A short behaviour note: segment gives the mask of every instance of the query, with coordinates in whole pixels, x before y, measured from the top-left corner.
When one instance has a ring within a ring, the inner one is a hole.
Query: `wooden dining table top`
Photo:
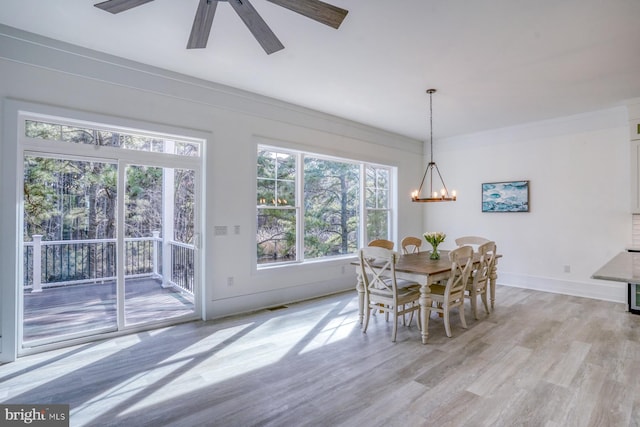
[[[396,271],[412,273],[433,274],[441,273],[451,269],[451,262],[449,259],[449,250],[440,250],[440,259],[436,260],[430,259],[431,252],[427,251],[413,254],[403,254],[398,257],[395,267]]]
[[[434,260],[430,259],[431,252],[427,251],[411,254],[399,254],[395,267],[396,272],[414,273],[428,275],[443,273],[451,269],[451,262],[449,259],[449,250],[439,250],[440,256],[440,260]],[[474,252],[474,262],[479,262],[480,258],[478,254]],[[360,264],[359,260],[355,260],[351,264],[356,265]],[[498,254],[495,258],[499,258],[502,256]]]

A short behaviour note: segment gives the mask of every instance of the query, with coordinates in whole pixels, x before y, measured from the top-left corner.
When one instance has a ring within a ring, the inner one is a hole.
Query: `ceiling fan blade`
[[[218,1],[216,0],[200,0],[194,19],[191,32],[187,46],[187,49],[202,48],[206,47],[210,33]]]
[[[99,3],[95,4],[94,6],[111,13],[116,14],[130,9],[152,1],[154,0],[109,0]]]
[[[285,48],[275,35],[253,7],[248,0],[228,0],[228,1],[263,48],[268,55]]]
[[[348,12],[349,11],[318,0],[266,0],[303,15],[307,17],[334,28],[338,29]]]

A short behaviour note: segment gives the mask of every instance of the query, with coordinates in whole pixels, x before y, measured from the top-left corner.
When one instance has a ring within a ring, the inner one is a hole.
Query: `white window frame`
[[[304,254],[304,233],[305,227],[304,220],[305,216],[304,205],[304,157],[311,157],[323,160],[350,163],[359,166],[360,177],[358,190],[360,194],[359,201],[358,248],[365,246],[368,241],[366,220],[368,211],[373,210],[366,207],[366,168],[370,166],[379,169],[387,169],[389,173],[388,204],[387,209],[374,209],[388,211],[387,233],[390,240],[394,239],[395,222],[397,218],[395,214],[396,180],[397,171],[395,166],[331,155],[324,154],[287,147],[259,141],[256,146],[256,167],[257,165],[257,153],[263,150],[296,155],[296,202],[295,206],[279,209],[296,209],[296,259],[278,262],[259,264],[257,257],[258,252],[254,251],[254,265],[258,271],[295,265],[335,261],[333,260],[356,257],[356,253],[305,259]],[[256,205],[256,220],[260,209],[273,209],[278,207]],[[257,169],[254,184],[254,195],[257,195]],[[254,221],[255,225],[254,234],[254,241],[257,234],[257,221]]]

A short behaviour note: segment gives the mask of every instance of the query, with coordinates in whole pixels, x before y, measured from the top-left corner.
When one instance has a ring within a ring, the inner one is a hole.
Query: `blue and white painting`
[[[529,181],[512,181],[510,182],[482,183],[482,212],[529,212]]]

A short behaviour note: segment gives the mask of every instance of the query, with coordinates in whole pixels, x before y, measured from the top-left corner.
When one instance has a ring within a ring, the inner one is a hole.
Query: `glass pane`
[[[370,166],[367,166],[366,169],[365,176],[366,174],[366,179],[365,186],[368,188],[372,188],[376,186],[376,169]]]
[[[89,127],[70,126],[66,125],[29,120],[25,120],[25,136],[33,138],[84,144],[115,147],[132,150],[175,154],[185,156],[200,156],[200,144],[193,142],[176,141],[155,137],[145,136],[122,132],[115,132]]]
[[[259,209],[257,217],[257,259],[259,264],[294,261],[296,260],[296,209]]]
[[[257,205],[268,205],[275,206],[276,202],[275,181],[270,179],[257,179]]]
[[[187,169],[174,169],[174,205],[176,210],[174,213],[174,240],[178,242],[193,245],[195,242],[195,210],[196,206],[195,191],[195,171]],[[172,170],[167,168],[166,171]]]
[[[32,138],[55,140],[62,140],[61,130],[61,126],[53,124],[33,121],[31,120],[25,120],[25,136]]]
[[[162,227],[163,187],[163,169],[159,167],[131,166],[127,168],[127,178],[125,200],[125,219],[126,223],[125,232],[125,237],[129,238],[150,237],[154,231],[160,232]]]
[[[282,153],[265,150],[259,150],[257,161],[257,206],[296,206],[296,195],[296,156],[288,153]]]
[[[29,156],[24,157],[24,223],[23,342],[31,345],[62,340],[69,336],[81,336],[116,328],[116,240],[117,166],[109,163],[89,161],[76,161]]]
[[[336,255],[355,253],[357,249],[357,233],[359,217],[359,167],[353,164],[335,161],[331,161],[307,157],[304,162],[305,241],[305,258],[315,258]]]
[[[269,151],[263,150],[259,150],[257,158],[257,178],[270,178],[274,179],[276,176],[276,164],[275,153]]]
[[[61,126],[62,134],[62,141],[77,143],[82,144],[93,144],[95,140],[94,136],[90,130],[86,129],[72,127],[66,126]]]
[[[277,180],[295,180],[296,172],[295,168],[296,166],[295,162],[296,158],[292,155],[284,153],[277,153]]]
[[[385,210],[367,210],[367,237],[369,240],[380,239],[389,239],[389,212]]]
[[[389,188],[389,170],[387,169],[380,168],[376,169],[376,178],[377,176],[376,183],[378,188],[387,189]]]
[[[365,204],[366,208],[376,208],[377,206],[377,201],[375,188],[371,187],[367,187],[365,188],[366,194],[366,199]]]
[[[389,208],[388,207],[389,203],[388,196],[388,191],[385,189],[379,189],[377,192],[377,204],[376,208],[383,209]]]
[[[156,152],[165,152],[165,141],[158,139],[148,137],[133,135],[122,135],[122,147],[127,149],[139,151]]]
[[[277,201],[279,206],[288,206],[286,205],[294,206],[296,205],[295,198],[295,182],[291,181],[279,181],[278,184]]]
[[[125,325],[150,323],[194,313],[194,296],[195,248],[193,244],[195,201],[195,172],[191,170],[136,165],[127,167],[126,174],[125,215],[124,223],[125,229],[125,298],[124,309]]]
[[[200,145],[193,143],[175,142],[175,149],[174,154],[185,156],[200,157]]]

